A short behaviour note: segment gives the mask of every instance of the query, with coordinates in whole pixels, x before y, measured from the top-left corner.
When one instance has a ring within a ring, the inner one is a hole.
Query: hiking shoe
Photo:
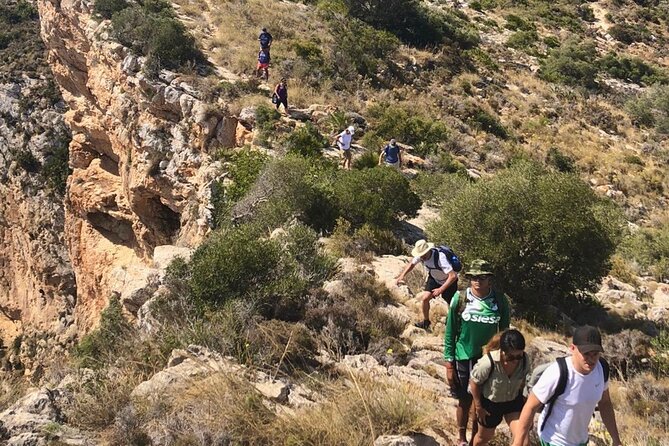
[[[421,329],[428,330],[431,324],[429,320],[425,320],[414,324],[414,326]]]

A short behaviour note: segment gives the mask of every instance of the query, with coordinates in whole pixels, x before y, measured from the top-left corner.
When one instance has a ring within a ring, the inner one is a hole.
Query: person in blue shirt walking
[[[382,150],[379,156],[379,165],[381,165],[385,157],[385,165],[393,167],[399,170],[402,166],[402,151],[401,149],[394,138],[389,141],[389,143]]]

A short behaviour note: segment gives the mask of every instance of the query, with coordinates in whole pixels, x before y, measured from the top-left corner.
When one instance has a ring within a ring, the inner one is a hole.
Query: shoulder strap
[[[560,357],[556,359],[559,369],[559,377],[557,385],[553,394],[546,403],[547,407],[547,411],[541,426],[541,430],[543,431],[545,425],[552,412],[553,406],[557,398],[565,392],[568,376],[568,370],[565,357]]]
[[[608,382],[610,375],[610,367],[608,363],[604,358],[600,357],[599,361],[601,365],[603,370],[604,378],[605,383]]]
[[[495,365],[494,361],[492,357],[491,352],[488,352],[487,355],[488,358],[491,366],[490,371],[486,380],[487,381],[490,379],[494,371]]]
[[[439,259],[439,255],[440,251],[437,247],[431,249],[432,253],[432,256],[434,260],[435,269],[440,269]]]

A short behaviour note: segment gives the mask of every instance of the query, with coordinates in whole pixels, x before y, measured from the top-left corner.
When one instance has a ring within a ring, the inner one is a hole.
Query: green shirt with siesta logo
[[[482,356],[482,347],[499,331],[509,328],[510,319],[508,299],[503,293],[492,292],[484,298],[478,298],[472,294],[468,287],[465,293],[457,292],[452,299],[448,315],[444,346],[444,357],[447,361],[477,359]],[[458,311],[459,303],[463,293],[467,300],[462,312]]]

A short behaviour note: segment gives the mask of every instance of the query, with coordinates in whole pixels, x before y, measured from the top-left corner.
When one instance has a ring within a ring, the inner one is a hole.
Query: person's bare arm
[[[436,297],[440,295],[453,283],[457,280],[457,274],[455,271],[451,270],[448,275],[447,280],[438,288],[432,291],[433,298],[434,297]]]
[[[542,404],[532,391],[530,394],[523,408],[518,421],[519,423],[519,430],[520,434],[516,437],[513,440],[512,446],[522,446],[526,443],[526,439],[528,439],[534,418],[534,416]]]
[[[406,275],[411,271],[412,271],[415,266],[413,263],[409,262],[409,263],[400,274],[396,279],[395,283],[398,285],[402,282],[403,282]]]
[[[606,428],[612,439],[612,446],[620,446],[622,445],[619,434],[612,401],[611,400],[609,391],[608,389],[604,391],[601,399],[598,404],[601,417]]]
[[[469,388],[472,395],[476,411],[477,421],[482,425],[486,417],[490,415],[488,411],[483,408],[482,403],[481,386],[474,381],[470,378],[469,384]]]

